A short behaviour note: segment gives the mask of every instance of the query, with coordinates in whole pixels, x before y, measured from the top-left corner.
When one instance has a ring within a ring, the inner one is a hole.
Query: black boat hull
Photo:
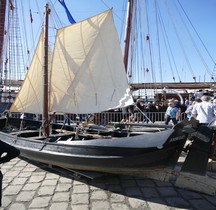
[[[69,169],[73,169],[111,173],[118,174],[138,174],[150,169],[168,167],[173,168],[176,164],[188,135],[182,132],[182,128],[180,125],[179,127],[156,133],[152,133],[129,137],[109,139],[100,139],[80,141],[73,140],[73,138],[69,141],[59,141],[53,142],[49,140],[31,137],[26,137],[4,132],[0,132],[0,140],[14,146],[20,150],[22,156],[28,159]],[[0,120],[0,125],[4,124]]]

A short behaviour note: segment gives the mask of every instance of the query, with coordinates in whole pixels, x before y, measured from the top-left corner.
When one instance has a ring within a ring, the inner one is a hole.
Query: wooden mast
[[[0,0],[0,22],[1,20],[0,25],[0,68],[2,68],[2,63],[3,61],[2,62],[3,49],[4,33],[5,29],[4,28],[5,21],[6,5],[6,0]],[[3,73],[3,69],[0,69],[0,73],[2,74]],[[2,80],[2,76],[0,79],[1,80]],[[2,81],[1,82],[2,84]]]
[[[131,32],[132,22],[132,18],[133,4],[133,0],[128,0],[128,8],[127,12],[128,10],[127,17],[127,24],[125,36],[124,51],[124,63],[126,71],[127,73],[128,69],[127,69],[128,67],[128,60],[129,52],[130,38]]]
[[[50,10],[48,4],[46,4],[44,14],[44,51],[44,76],[43,80],[44,84],[43,103],[43,134],[44,136],[48,136],[49,134],[49,126],[48,103],[48,30],[49,16]]]

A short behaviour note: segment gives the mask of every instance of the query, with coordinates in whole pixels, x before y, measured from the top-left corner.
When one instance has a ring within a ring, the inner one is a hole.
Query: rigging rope
[[[29,47],[27,39],[28,41],[28,39],[26,35],[28,34],[26,30],[26,27],[21,27],[21,30],[23,30],[23,32],[21,32],[23,37],[23,40],[22,40],[25,52],[25,53],[22,54],[26,54],[27,51],[27,60],[25,61],[26,69],[27,71],[30,61],[31,58],[30,55]],[[27,25],[26,24],[25,19],[26,21],[26,15],[24,13],[23,9],[19,9],[20,12],[20,18],[21,16],[20,24],[23,26]],[[19,6],[18,4],[18,7],[21,8],[24,8],[23,1],[20,1],[20,7]]]
[[[150,6],[147,6],[148,3],[146,2],[146,11],[147,27],[147,32],[148,36],[146,38],[148,46],[149,53],[150,59],[151,75],[153,84],[155,82],[156,82],[155,68],[153,58],[153,54],[154,54],[152,45],[151,40],[151,36],[148,35],[151,34],[150,28],[149,25],[150,25],[149,22],[149,12],[148,7]]]
[[[176,1],[178,2],[186,17],[194,30],[199,39],[206,51],[209,56],[214,64],[215,66],[216,64],[216,62],[211,55],[204,43],[196,30],[189,18],[182,6],[180,2],[179,1],[179,0]]]
[[[179,12],[179,16],[180,16],[186,30],[195,49],[202,62],[206,69],[206,71],[210,74],[208,75],[212,75],[212,74],[206,62],[198,48],[188,28],[183,20],[183,19],[180,13]],[[191,23],[189,24],[192,24],[191,21],[190,22],[189,18],[186,13],[183,9],[182,6],[181,8],[186,16],[188,21]],[[192,25],[192,26],[199,38],[200,40],[201,38],[200,37],[195,29],[196,28]],[[209,55],[209,52],[205,46],[205,48],[207,51]],[[203,45],[204,43],[202,41],[202,39],[201,41],[202,43]],[[211,56],[210,54],[211,59],[214,59]],[[214,64],[216,64],[214,61],[213,60]],[[179,1],[178,3],[180,4]]]
[[[181,81],[178,69],[177,68],[176,62],[175,61],[173,52],[169,41],[168,36],[165,25],[163,21],[161,13],[159,9],[159,5],[157,3],[158,19],[160,23],[162,34],[164,41],[165,47],[167,54],[170,67],[172,74],[174,82],[175,80],[175,75],[173,69],[171,60],[172,57],[173,64],[175,68],[175,70],[177,74],[179,81]],[[170,54],[171,56],[171,57],[170,59]]]
[[[166,3],[165,1],[164,3],[167,9],[168,14],[171,20],[171,22],[172,24],[177,38],[182,51],[185,59],[187,63],[189,69],[194,80],[196,80],[196,78],[194,74],[190,63],[185,50],[184,47],[184,46],[178,34],[178,31],[176,25],[173,20],[173,18],[171,14],[170,9],[169,9],[167,4]]]
[[[162,75],[163,71],[162,73],[161,57],[160,44],[159,27],[158,29],[159,25],[158,27],[158,10],[157,3],[155,0],[154,2],[156,13],[156,18],[155,16],[156,20],[156,29],[157,37],[158,51],[159,61],[159,65],[160,73],[161,83],[163,83],[163,79]]]

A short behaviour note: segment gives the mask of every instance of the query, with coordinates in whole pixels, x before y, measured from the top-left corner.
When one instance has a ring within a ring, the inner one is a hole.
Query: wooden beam
[[[138,83],[130,84],[132,92],[133,91],[134,91],[142,89],[164,89],[162,88],[171,89],[209,89],[216,90],[216,83],[214,82],[184,82],[180,83]]]

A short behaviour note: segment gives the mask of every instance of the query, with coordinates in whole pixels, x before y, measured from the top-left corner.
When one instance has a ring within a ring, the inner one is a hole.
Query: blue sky
[[[154,63],[155,67],[154,71],[157,82],[165,81],[169,81],[173,82],[173,76],[176,82],[180,80],[184,82],[193,81],[193,76],[195,76],[197,81],[210,81],[211,74],[216,74],[216,68],[214,73],[213,71],[216,59],[216,29],[215,25],[216,15],[216,0],[179,0],[179,1],[187,14],[196,31],[195,33],[184,17],[185,23],[190,30],[189,30],[194,42],[191,41],[189,37],[184,37],[181,42],[184,47],[183,51],[177,43],[177,39],[174,36],[174,32],[172,28],[172,21],[179,21],[176,26],[185,36],[186,34],[178,18],[178,15],[175,10],[174,1],[178,6],[178,0],[157,0],[161,13],[164,18],[163,21],[166,28],[166,33],[169,33],[169,38],[170,45],[174,48],[172,51],[178,70],[178,75],[175,69],[171,70],[167,58],[165,49],[162,49],[162,37],[161,40],[161,47],[160,51],[161,55],[161,60],[162,61],[157,61],[158,56],[156,51],[157,43],[155,44],[154,51]],[[76,21],[80,21],[90,16],[92,16],[109,8],[113,7],[115,21],[119,34],[120,38],[123,38],[122,31],[125,24],[123,17],[126,8],[122,6],[127,4],[127,0],[65,0],[69,10]],[[21,0],[26,2],[25,7],[27,14],[31,8],[34,21],[31,25],[32,30],[31,34],[38,34],[38,28],[37,26],[42,15],[43,7],[46,1],[37,1],[37,5],[32,2],[34,1]],[[57,0],[52,0],[58,14],[63,24],[68,25],[69,23],[64,10]],[[146,74],[142,75],[139,74],[134,77],[134,81],[141,82],[153,81],[151,75]],[[152,38],[153,40],[153,27],[155,27],[154,22],[150,22],[151,26]],[[170,11],[172,18],[165,18],[169,15],[167,11]],[[202,58],[208,67],[207,69],[201,60]],[[148,4],[150,6],[154,1],[150,0]],[[157,66],[159,62],[162,68],[162,70]],[[187,64],[190,63],[192,71],[191,71]],[[29,40],[30,41],[34,40],[36,36],[31,35],[35,37]],[[152,8],[151,15],[155,12]],[[146,60],[146,64],[148,67],[148,61]],[[198,32],[199,37],[196,36]],[[199,41],[201,37],[202,42]],[[164,10],[165,7],[168,10]],[[193,45],[195,45],[196,51]]]

